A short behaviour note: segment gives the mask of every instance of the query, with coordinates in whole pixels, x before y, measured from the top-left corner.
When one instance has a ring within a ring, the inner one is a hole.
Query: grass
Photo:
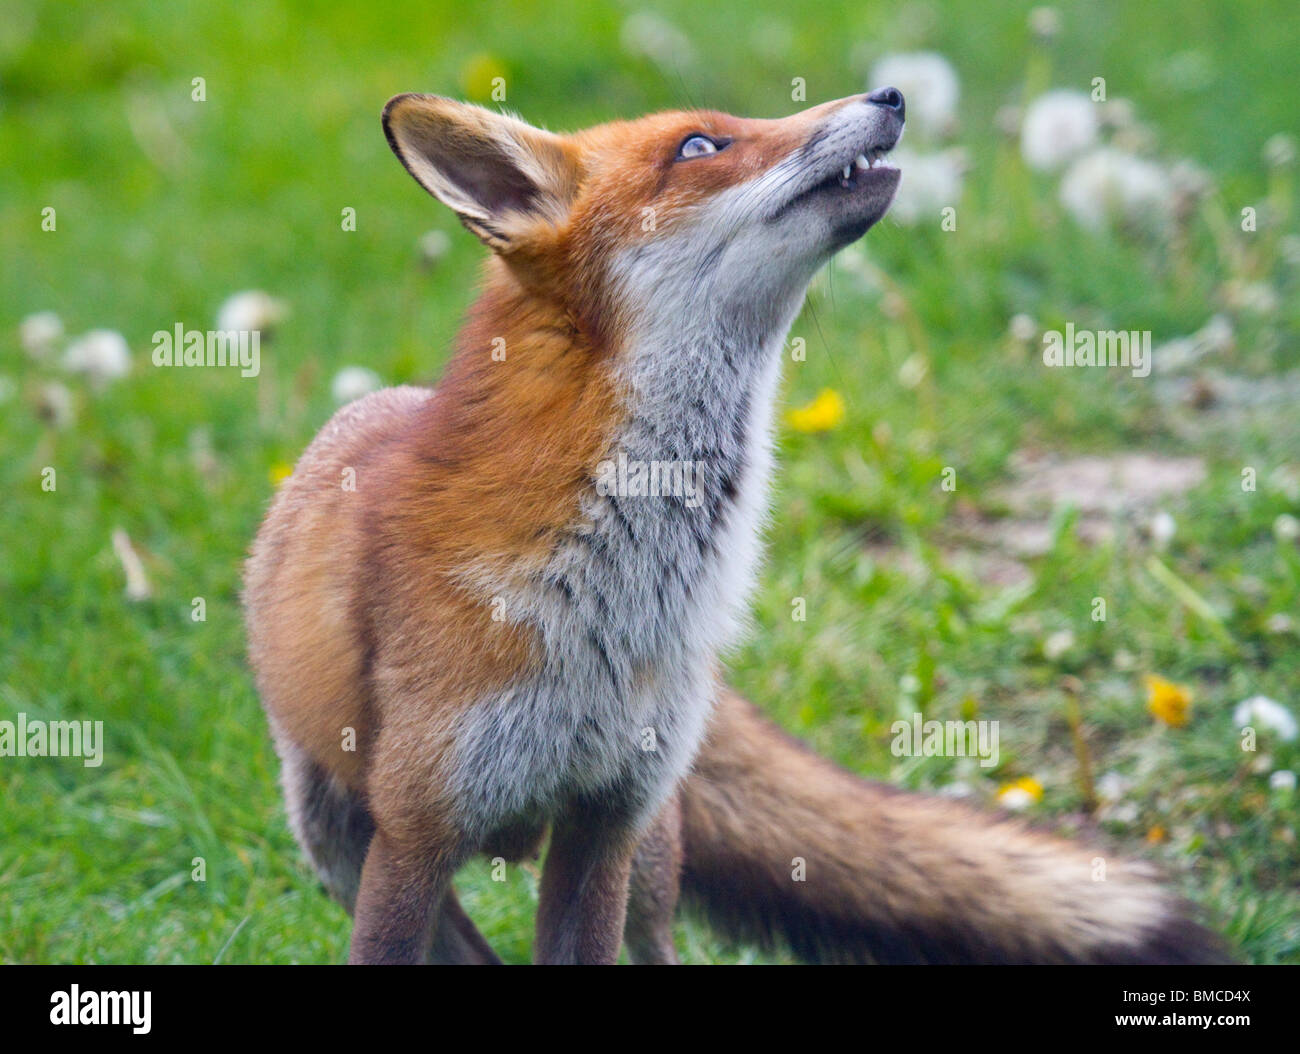
[[[0,758],[0,960],[14,962],[331,962],[345,957],[348,925],[300,861],[282,817],[274,756],[246,666],[238,606],[240,562],[270,495],[275,467],[292,461],[332,410],[328,381],[342,365],[367,364],[389,382],[435,379],[473,285],[481,248],[412,184],[385,147],[377,113],[388,95],[413,88],[463,96],[494,70],[507,77],[509,107],[557,129],[691,104],[773,116],[791,112],[790,79],[804,76],[810,103],[860,90],[873,57],[924,46],[947,54],[962,77],[959,142],[972,160],[954,231],[886,222],[818,282],[792,335],[806,340],[807,360],[787,365],[786,401],[798,406],[829,386],[845,399],[845,422],[825,434],[782,433],[767,565],[754,607],[754,635],[731,659],[732,679],[787,727],[853,770],[919,789],[965,782],[977,800],[1026,775],[1045,787],[1033,815],[1074,831],[1099,826],[1123,850],[1157,860],[1253,963],[1300,962],[1295,793],[1269,788],[1269,772],[1300,767],[1300,749],[1262,732],[1257,752],[1242,752],[1231,708],[1256,693],[1299,705],[1300,651],[1276,616],[1300,617],[1300,549],[1274,535],[1276,518],[1299,511],[1285,473],[1300,473],[1300,422],[1292,403],[1225,399],[1201,409],[1115,371],[1051,371],[1006,336],[1010,316],[1025,312],[1045,327],[1150,328],[1157,343],[1198,330],[1214,310],[1229,314],[1237,342],[1211,369],[1263,394],[1296,377],[1300,302],[1278,235],[1296,233],[1288,170],[1269,170],[1259,151],[1274,132],[1296,132],[1296,23],[1287,5],[1071,4],[1054,49],[1029,41],[1025,5],[863,6],[831,0],[790,14],[784,4],[658,6],[694,42],[695,59],[662,69],[619,43],[629,5],[577,2],[562,19],[544,4],[268,5],[13,3],[0,30],[0,153],[0,221],[6,240],[0,307],[0,450],[0,595],[3,614],[0,715],[104,720],[105,763]],[[1134,102],[1162,158],[1192,157],[1219,188],[1189,219],[1181,242],[1079,230],[1056,204],[1054,181],[1029,173],[993,118],[1033,83],[1084,87],[1097,75]],[[1005,493],[1021,452],[1110,457],[1137,451],[1203,459],[1204,481],[1164,503],[1179,529],[1164,552],[1122,516],[1106,540],[1089,540],[1078,513],[1057,511],[1045,547],[1014,585],[991,584],[968,570],[974,525],[1000,535],[1026,519]],[[149,336],[178,322],[205,329],[226,295],[262,287],[292,305],[251,382],[219,371],[160,371],[148,366]],[[31,364],[15,340],[21,317],[55,309],[74,334],[102,325],[122,331],[136,354],[132,375],[99,393],[74,380],[75,423],[53,429],[32,410],[55,367]],[[916,709],[939,719],[972,714],[1002,722],[1002,763],[992,773],[954,759],[893,757],[889,722]],[[527,960],[537,876],[523,868],[502,885],[472,867],[460,881],[468,911],[507,960]],[[1143,705],[1146,672],[1190,686],[1195,702],[1185,728],[1156,723]],[[128,602],[109,537],[122,526],[145,558],[153,599]],[[1120,773],[1128,789],[1090,820],[1071,705],[1092,774]],[[751,961],[752,950],[719,947],[703,927],[682,923],[681,946],[689,961]],[[1224,291],[1242,279],[1269,283],[1281,306],[1261,313],[1231,307]],[[450,253],[432,270],[418,263],[416,235],[433,227],[451,233]],[[1256,235],[1236,231],[1241,205],[1273,203]],[[1043,642],[1065,629],[1074,642],[1060,653]],[[57,231],[40,230],[43,207],[57,207]],[[57,491],[41,491],[43,467],[57,468]],[[807,621],[791,620],[791,598],[806,598]],[[1242,491],[1242,467],[1257,469],[1258,489]],[[191,101],[193,77],[205,78],[206,102]],[[1106,622],[1090,618],[1095,596],[1107,600]],[[343,208],[356,209],[356,231],[341,230]],[[193,598],[205,598],[206,621],[191,620]]]

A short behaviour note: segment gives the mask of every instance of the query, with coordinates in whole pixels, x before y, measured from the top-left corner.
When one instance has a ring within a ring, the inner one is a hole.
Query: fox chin
[[[452,877],[476,853],[514,861],[537,855],[546,841],[533,952],[537,962],[613,963],[624,945],[634,963],[677,961],[670,928],[680,900],[695,904],[725,933],[824,962],[1188,963],[1223,960],[1222,946],[1143,865],[1109,860],[1106,882],[1093,881],[1093,852],[994,814],[864,781],[807,751],[721,682],[719,655],[737,638],[760,559],[782,345],[817,268],[884,217],[901,181],[888,156],[905,129],[905,99],[890,86],[768,121],[705,111],[663,113],[560,135],[478,107],[431,95],[396,95],[382,112],[388,144],[409,173],[490,250],[480,289],[437,388],[387,388],[345,406],[325,425],[276,494],[246,564],[244,600],[250,658],[278,752],[290,825],[325,886],[353,915],[352,963],[491,963],[499,960],[456,900]]]

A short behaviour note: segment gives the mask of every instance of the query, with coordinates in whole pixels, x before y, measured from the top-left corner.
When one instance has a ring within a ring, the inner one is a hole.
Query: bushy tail
[[[1107,856],[1030,829],[1011,818],[982,812],[952,800],[904,792],[855,777],[788,737],[739,696],[725,690],[683,797],[683,894],[715,925],[734,938],[790,948],[799,957],[814,961],[986,963],[1200,963],[1229,961],[1216,937],[1190,920],[1185,905],[1158,884],[1147,866]]]

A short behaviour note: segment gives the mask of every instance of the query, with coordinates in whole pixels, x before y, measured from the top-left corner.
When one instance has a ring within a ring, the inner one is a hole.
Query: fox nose
[[[885,108],[893,112],[901,120],[905,118],[905,100],[903,94],[897,88],[889,86],[878,89],[867,95],[865,101]]]

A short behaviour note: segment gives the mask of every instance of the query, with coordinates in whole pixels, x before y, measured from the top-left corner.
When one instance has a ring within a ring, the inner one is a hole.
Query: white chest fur
[[[481,833],[509,820],[549,814],[567,799],[582,798],[645,819],[690,766],[712,703],[717,654],[738,634],[761,550],[761,530],[771,466],[771,422],[785,327],[763,339],[723,328],[637,342],[623,362],[628,418],[582,501],[580,513],[547,563],[521,583],[503,589],[507,607],[538,632],[544,656],[541,671],[529,680],[470,709],[458,734],[457,799],[464,803],[463,823]]]

